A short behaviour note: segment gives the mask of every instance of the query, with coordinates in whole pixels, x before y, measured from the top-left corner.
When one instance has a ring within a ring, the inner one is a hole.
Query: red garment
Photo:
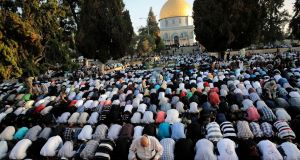
[[[186,92],[181,92],[180,94],[180,98],[185,97],[186,96]]]
[[[204,82],[203,85],[205,87],[210,87],[209,83],[208,82]]]
[[[159,111],[157,114],[155,122],[157,123],[161,123],[164,122],[166,115],[166,113],[162,111]]]
[[[219,95],[215,92],[211,92],[209,96],[209,102],[210,102],[212,106],[216,106],[219,105],[220,101]]]
[[[104,102],[104,106],[108,106],[112,105],[112,104],[111,100],[107,100]]]
[[[40,106],[36,107],[34,112],[36,113],[40,113],[45,107],[44,105],[38,105]]]
[[[69,107],[73,107],[77,102],[77,100],[72,100],[68,106]]]
[[[258,121],[260,118],[260,114],[259,114],[257,109],[255,108],[257,107],[252,106],[247,109],[247,114],[246,119],[250,121]]]
[[[202,89],[201,88],[197,88],[197,91],[200,93],[202,93]]]
[[[210,92],[214,92],[219,93],[219,89],[216,87],[215,87],[211,89]]]

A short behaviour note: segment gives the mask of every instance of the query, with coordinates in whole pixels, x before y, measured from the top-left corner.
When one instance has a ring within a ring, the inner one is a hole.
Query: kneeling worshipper
[[[134,140],[133,141],[129,149],[129,151],[128,160],[139,160],[137,159],[144,160],[159,160],[161,157],[163,153],[163,148],[162,146],[156,138],[151,136],[145,135],[142,136]]]

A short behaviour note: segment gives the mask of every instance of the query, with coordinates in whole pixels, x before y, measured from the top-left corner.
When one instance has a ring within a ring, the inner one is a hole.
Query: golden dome
[[[192,9],[191,5],[186,2],[186,0],[167,0],[167,1],[163,6],[160,12],[160,19],[162,19],[174,17],[191,16],[192,16]]]

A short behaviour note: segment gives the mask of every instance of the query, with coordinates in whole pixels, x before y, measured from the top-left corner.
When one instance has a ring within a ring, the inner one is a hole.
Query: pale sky
[[[152,7],[155,15],[157,16],[157,20],[159,17],[160,9],[167,0],[124,0],[126,7],[130,12],[131,18],[135,32],[136,31],[142,26],[145,26],[146,24],[146,19],[142,19],[147,17],[150,7]],[[284,8],[288,10],[290,13],[291,15],[293,7],[293,2],[294,4],[295,0],[285,0],[285,6]],[[185,0],[192,5],[194,0]]]

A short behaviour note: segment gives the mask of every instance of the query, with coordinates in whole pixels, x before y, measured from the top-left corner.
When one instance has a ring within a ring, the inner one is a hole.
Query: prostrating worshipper
[[[156,138],[151,136],[145,135],[143,135],[143,136],[134,140],[133,141],[129,149],[129,151],[128,160],[139,160],[137,159],[146,160],[159,160],[161,157],[163,153],[163,148],[162,146]]]

